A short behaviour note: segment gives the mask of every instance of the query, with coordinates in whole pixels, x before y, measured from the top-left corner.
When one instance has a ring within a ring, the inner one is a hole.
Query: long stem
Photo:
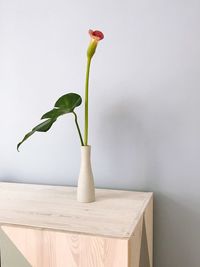
[[[88,57],[87,62],[86,76],[85,87],[85,121],[84,138],[84,145],[87,146],[88,144],[88,99],[89,91],[88,93],[89,85],[89,78],[90,68],[91,58]]]
[[[75,117],[75,122],[78,132],[80,139],[81,145],[84,146],[84,144],[82,136],[78,122],[77,115],[73,110],[73,113]]]

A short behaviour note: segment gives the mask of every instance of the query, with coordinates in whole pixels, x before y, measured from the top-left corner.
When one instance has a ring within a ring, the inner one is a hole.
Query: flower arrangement
[[[89,125],[88,116],[89,88],[89,80],[91,61],[94,55],[99,42],[105,37],[101,31],[94,30],[89,30],[89,34],[91,38],[87,51],[87,65],[86,69],[85,92],[85,107],[84,139],[79,126],[78,119],[75,108],[81,105],[82,101],[81,96],[75,93],[69,93],[62,96],[57,100],[52,110],[51,110],[44,114],[41,118],[42,122],[25,135],[21,142],[17,144],[17,149],[19,152],[19,147],[30,137],[36,132],[46,132],[49,130],[59,117],[69,113],[72,113],[74,116],[75,123],[80,140],[81,148],[81,164],[78,182],[77,195],[78,201],[87,203],[95,201],[95,192],[93,175],[91,165],[90,158],[90,154],[91,148],[88,144],[88,123]]]
[[[95,53],[98,44],[101,39],[105,38],[102,32],[97,30],[93,31],[94,30],[89,30],[89,34],[91,38],[87,51],[87,65],[86,69],[85,92],[85,115],[84,136],[84,140],[78,123],[78,118],[76,113],[75,108],[81,105],[82,101],[81,96],[75,93],[69,93],[62,96],[57,100],[55,104],[53,109],[44,114],[40,119],[45,121],[36,126],[29,132],[25,135],[21,142],[17,144],[17,149],[19,152],[19,148],[24,141],[25,141],[36,132],[47,132],[52,126],[60,116],[70,113],[74,114],[75,123],[78,133],[80,140],[81,146],[88,146],[88,123],[89,125],[88,116],[89,91],[89,79],[91,62],[92,58]]]

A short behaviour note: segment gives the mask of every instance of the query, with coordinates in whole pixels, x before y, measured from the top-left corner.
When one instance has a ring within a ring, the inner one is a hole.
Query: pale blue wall
[[[100,44],[92,66],[90,100],[90,141],[93,151],[93,167],[97,186],[138,190],[151,190],[155,192],[155,267],[199,267],[200,257],[200,193],[200,121],[199,117],[200,107],[200,18],[199,14],[200,4],[199,0],[137,1],[131,0],[120,1],[114,0],[89,1],[61,0],[54,1],[40,0],[31,1],[23,0],[0,0],[0,97],[1,101],[0,132],[0,180],[10,181],[51,184],[76,185],[80,159],[79,142],[71,116],[60,119],[49,134],[37,134],[21,148],[21,153],[17,153],[15,147],[23,135],[35,125],[42,114],[49,109],[59,96],[73,90],[83,95],[85,68],[85,52],[89,39],[86,31],[90,28],[99,28],[105,32],[105,40]],[[79,111],[79,115],[83,118],[83,106]]]

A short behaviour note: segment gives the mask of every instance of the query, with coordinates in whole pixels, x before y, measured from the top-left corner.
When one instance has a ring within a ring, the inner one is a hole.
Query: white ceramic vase
[[[81,163],[79,177],[78,181],[77,196],[77,200],[80,202],[87,203],[96,201],[95,200],[95,191],[94,182],[91,164],[91,146],[82,146],[81,149]]]

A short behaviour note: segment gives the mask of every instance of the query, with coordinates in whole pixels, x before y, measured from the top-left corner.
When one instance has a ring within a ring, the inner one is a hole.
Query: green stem
[[[81,145],[84,146],[84,144],[82,136],[78,122],[77,115],[73,110],[72,114],[73,113],[75,117],[75,122],[78,132],[80,139]]]
[[[87,146],[88,144],[88,99],[89,91],[88,93],[89,85],[89,79],[90,67],[91,59],[92,58],[88,57],[87,62],[86,76],[85,87],[85,121],[84,138],[84,145]]]

